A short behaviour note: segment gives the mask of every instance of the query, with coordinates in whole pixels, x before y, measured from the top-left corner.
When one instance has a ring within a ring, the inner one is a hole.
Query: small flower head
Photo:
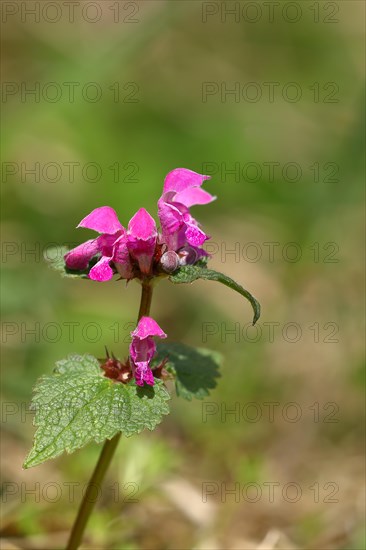
[[[167,245],[169,250],[177,251],[186,245],[190,245],[194,247],[200,247],[209,237],[200,228],[198,223],[191,215],[189,209],[191,206],[210,203],[216,198],[201,188],[203,182],[210,177],[186,169],[180,168],[171,172],[166,176],[162,195],[158,202],[158,209],[162,230],[164,240]]]
[[[102,234],[95,239],[90,240],[68,252],[65,256],[66,266],[71,269],[86,269],[91,259],[96,255],[101,255],[98,261],[89,272],[89,278],[98,281],[107,281],[111,279],[114,273],[111,263],[123,278],[130,279],[135,276],[133,264],[136,263],[141,273],[145,275],[150,273],[152,261],[154,255],[157,237],[157,231],[155,222],[145,209],[140,209],[129,222],[127,231],[119,222],[115,211],[109,207],[102,207],[94,210],[80,222],[79,227],[94,229]]]
[[[155,337],[166,338],[166,335],[156,322],[150,317],[145,316],[141,318],[135,330],[131,332],[132,340],[130,347],[130,354],[131,362],[137,385],[141,386],[145,383],[152,386],[154,383],[154,377],[150,367],[150,363],[156,351],[156,345],[153,338]]]
[[[66,267],[72,270],[87,270],[91,260],[97,260],[88,273],[89,278],[96,281],[109,281],[117,271],[122,278],[129,280],[136,277],[141,279],[150,278],[162,272],[172,273],[180,266],[195,263],[207,254],[201,246],[208,238],[190,212],[190,206],[210,203],[216,198],[201,188],[203,182],[210,177],[186,169],[180,168],[170,172],[165,179],[163,193],[158,202],[158,211],[161,224],[161,234],[159,234],[154,220],[143,207],[132,217],[126,230],[121,224],[114,209],[106,206],[95,209],[81,221],[78,227],[92,229],[100,234],[97,238],[91,239],[71,250],[65,256]]]
[[[101,256],[98,261],[92,268],[89,273],[89,278],[98,281],[106,281],[112,278],[114,272],[109,264],[113,261],[117,243],[122,243],[125,237],[126,231],[120,223],[116,213],[112,208],[105,206],[94,210],[79,223],[78,227],[92,229],[102,234],[98,237],[83,244],[68,252],[65,256],[66,266],[71,269],[86,269],[90,261],[97,253]]]

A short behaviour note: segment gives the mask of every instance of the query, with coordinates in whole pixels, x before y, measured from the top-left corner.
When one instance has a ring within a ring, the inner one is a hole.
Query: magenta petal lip
[[[194,187],[200,187],[206,179],[210,179],[210,176],[200,174],[185,168],[177,168],[167,174],[164,183],[163,192],[171,191],[175,191],[177,193],[184,191],[186,189]]]
[[[154,319],[147,316],[143,316],[140,320],[135,330],[131,334],[132,337],[135,337],[140,339],[144,339],[150,336],[157,336],[161,338],[166,338],[167,336]]]
[[[148,364],[148,362],[138,362],[140,363],[136,363],[135,374],[135,380],[137,385],[142,386],[146,383],[149,385],[153,386],[154,384],[154,377],[152,372]]]
[[[198,247],[204,244],[205,241],[209,238],[200,228],[193,224],[187,224],[186,237],[189,244],[195,247]]]
[[[118,219],[117,215],[114,209],[108,206],[104,206],[95,209],[81,221],[77,227],[81,227],[91,229],[96,231],[100,233],[113,234],[122,229],[124,229],[120,223]]]
[[[127,233],[136,239],[147,240],[153,237],[157,237],[157,232],[155,220],[152,217],[144,208],[140,208],[137,212],[131,219],[128,225],[128,229]]]
[[[96,281],[100,282],[104,282],[110,280],[113,276],[113,271],[109,264],[112,258],[108,257],[102,257],[89,272],[89,278]]]

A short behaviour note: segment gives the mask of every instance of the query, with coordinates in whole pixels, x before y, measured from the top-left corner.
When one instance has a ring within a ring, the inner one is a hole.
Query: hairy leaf
[[[155,380],[155,386],[137,387],[133,380],[128,385],[113,381],[104,376],[97,359],[89,355],[73,355],[57,363],[53,375],[42,377],[37,383],[31,408],[35,411],[34,423],[37,427],[33,447],[24,464],[24,468],[28,468],[60,455],[64,451],[71,453],[92,441],[99,443],[111,438],[119,432],[127,436],[139,433],[144,429],[152,430],[161,422],[163,415],[170,413],[167,402],[170,398],[161,380]]]

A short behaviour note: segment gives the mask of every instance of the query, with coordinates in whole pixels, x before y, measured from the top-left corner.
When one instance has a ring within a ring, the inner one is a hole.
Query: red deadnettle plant
[[[98,359],[90,355],[71,355],[57,363],[52,375],[43,376],[36,384],[32,406],[35,412],[34,423],[37,427],[33,446],[24,464],[25,468],[35,466],[64,452],[70,453],[92,441],[105,444],[86,490],[69,539],[68,550],[78,548],[95,500],[93,496],[95,486],[100,486],[122,433],[126,437],[139,433],[145,429],[153,430],[169,412],[168,402],[170,397],[165,385],[166,379],[174,379],[177,395],[188,400],[194,398],[203,399],[216,384],[220,362],[219,354],[203,349],[196,349],[180,343],[161,342],[168,336],[150,314],[153,289],[157,282],[167,280],[174,284],[191,283],[196,280],[203,279],[220,282],[248,299],[254,311],[253,325],[261,314],[259,303],[248,291],[227,276],[208,268],[209,256],[202,247],[208,237],[190,212],[191,206],[208,204],[217,198],[202,189],[202,183],[210,177],[182,168],[171,171],[166,177],[162,195],[158,202],[159,232],[154,219],[143,207],[132,217],[126,229],[120,222],[113,208],[106,206],[95,209],[81,221],[78,227],[92,230],[100,234],[69,251],[64,249],[61,255],[47,252],[47,258],[57,258],[49,262],[52,267],[68,277],[89,279],[100,282],[108,281],[115,275],[127,281],[133,279],[141,285],[141,298],[136,327],[133,332],[128,357],[120,359],[106,351],[105,359]]]

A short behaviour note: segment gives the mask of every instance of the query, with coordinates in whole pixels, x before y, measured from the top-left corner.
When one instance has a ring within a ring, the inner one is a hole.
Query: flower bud
[[[169,251],[165,252],[162,256],[160,260],[160,263],[163,270],[164,271],[168,273],[172,273],[178,268],[179,264],[179,258],[177,254],[173,251]]]
[[[179,256],[179,265],[182,266],[187,265],[191,265],[195,264],[198,259],[198,255],[196,250],[188,245],[179,250],[178,252]]]

